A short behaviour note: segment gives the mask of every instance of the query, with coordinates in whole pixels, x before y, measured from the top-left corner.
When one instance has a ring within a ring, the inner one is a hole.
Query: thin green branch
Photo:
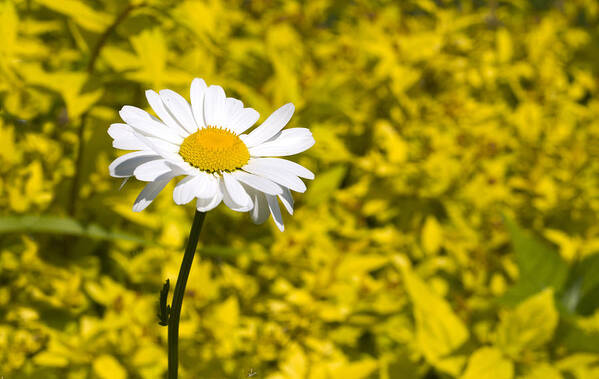
[[[68,208],[68,212],[70,216],[74,216],[78,200],[81,175],[85,144],[84,143],[84,137],[86,121],[88,114],[87,110],[81,115],[78,132],[78,145],[75,166],[75,173],[74,175],[70,193],[70,200]],[[87,67],[87,71],[90,76],[95,72],[95,65],[102,49],[105,45],[110,35],[112,34],[119,24],[123,22],[133,9],[134,9],[143,5],[141,4],[134,5],[130,4],[120,13],[101,35],[92,52]]]

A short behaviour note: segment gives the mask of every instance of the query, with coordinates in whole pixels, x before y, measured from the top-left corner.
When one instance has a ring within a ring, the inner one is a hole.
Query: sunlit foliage
[[[460,0],[356,1],[239,1],[0,0],[0,359],[0,374],[7,378],[158,378],[166,372],[166,328],[159,326],[156,305],[164,279],[175,280],[194,207],[176,206],[167,190],[142,214],[130,211],[141,184],[131,180],[122,191],[106,169],[116,153],[106,132],[124,103],[147,108],[143,90],[170,88],[185,95],[194,76],[219,85],[265,116],[286,102],[293,102],[298,110],[290,125],[311,128],[317,143],[298,160],[317,174],[306,193],[296,195],[296,213],[285,220],[287,230],[280,234],[271,222],[255,227],[247,216],[221,207],[209,213],[186,293],[181,324],[181,376],[192,378],[478,378],[599,378],[599,160],[599,5],[595,0],[475,1]]]

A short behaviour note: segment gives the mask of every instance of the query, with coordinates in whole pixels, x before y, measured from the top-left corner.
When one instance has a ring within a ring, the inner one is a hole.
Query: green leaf
[[[74,219],[60,216],[36,216],[26,215],[24,216],[8,216],[0,217],[0,234],[13,233],[37,233],[67,235],[79,236],[103,240],[125,240],[138,243],[151,245],[155,243],[130,234],[119,232],[114,232],[108,231],[95,224],[84,226]]]
[[[305,199],[308,205],[313,206],[320,204],[331,197],[335,191],[340,187],[341,183],[347,172],[347,166],[339,165],[324,172],[318,175],[312,183],[306,193]]]
[[[443,229],[436,219],[436,218],[432,216],[428,216],[422,228],[421,235],[421,242],[425,251],[430,254],[436,254],[442,246],[443,240]]]
[[[560,372],[557,368],[550,365],[546,363],[542,363],[534,365],[530,370],[524,377],[524,379],[561,379],[563,378]]]
[[[348,363],[338,366],[332,369],[329,377],[332,379],[337,379],[354,378],[356,379],[367,378],[376,370],[378,366],[378,362],[373,359],[367,359],[359,361]]]
[[[162,29],[157,28],[149,30],[145,30],[137,35],[131,37],[130,42],[135,52],[135,56],[138,64],[135,70],[124,74],[126,78],[137,82],[150,84],[152,88],[157,89],[164,88],[164,84],[187,85],[191,79],[189,74],[176,68],[168,67],[168,55],[169,49],[167,37]],[[132,66],[134,61],[130,56],[123,63],[127,66]]]
[[[368,254],[359,256],[351,255],[347,256],[340,264],[337,270],[337,275],[344,277],[350,277],[353,275],[360,275],[364,273],[376,270],[386,264],[390,260],[386,257],[372,254]]]
[[[501,351],[495,348],[483,347],[474,352],[471,356],[464,374],[460,379],[476,379],[480,378],[495,379],[512,379],[514,375],[514,366],[512,361],[504,357]]]
[[[560,371],[564,373],[563,378],[574,378],[578,379],[595,378],[599,378],[599,357],[595,354],[577,353],[568,356],[558,361],[555,365]],[[548,379],[547,377],[542,379]]]
[[[90,78],[86,72],[78,71],[60,71],[48,72],[37,66],[24,66],[20,68],[20,73],[31,83],[47,88],[60,94],[64,101],[66,106],[69,118],[73,119],[78,117],[93,106],[99,100],[103,93],[103,89],[99,89],[91,91],[84,91],[84,87],[88,84]]]
[[[58,1],[50,0],[37,0],[37,2],[47,7],[72,19],[83,28],[93,32],[102,32],[110,25],[112,18],[109,14],[99,11],[97,11],[80,1],[72,0],[62,0]]]
[[[102,50],[102,58],[114,69],[118,71],[123,71],[140,67],[142,64],[136,55],[135,55],[130,52],[114,46],[105,46]]]
[[[400,265],[408,294],[413,304],[413,310],[416,323],[416,343],[419,349],[429,362],[436,367],[445,372],[455,375],[460,371],[465,360],[460,357],[447,357],[466,342],[470,336],[468,330],[460,318],[456,315],[447,301],[432,291],[420,277],[412,271],[412,269],[405,263]]]
[[[586,330],[577,325],[573,319],[568,319],[561,323],[556,334],[557,336],[558,343],[566,348],[569,352],[585,352],[599,354],[599,332]]]
[[[37,365],[51,367],[64,367],[68,366],[69,362],[68,358],[63,354],[56,353],[52,351],[43,351],[40,353],[35,355],[34,361]]]
[[[557,293],[561,290],[565,283],[568,272],[568,265],[561,257],[558,252],[548,246],[530,235],[519,227],[516,223],[506,217],[505,223],[510,234],[516,255],[516,262],[519,269],[519,278],[517,283],[505,293],[501,300],[509,304],[516,304],[534,294],[546,288],[552,287]]]
[[[547,289],[540,293],[531,297],[506,314],[502,319],[497,330],[497,345],[504,353],[513,358],[517,358],[522,352],[537,349],[541,347],[552,339],[559,319],[558,313],[555,307],[553,290]]]
[[[95,373],[97,377],[104,379],[116,379],[127,378],[127,372],[124,367],[120,364],[118,360],[112,356],[104,354],[96,358],[93,362],[92,366]]]
[[[19,19],[13,3],[9,2],[2,2],[0,5],[0,32],[2,36],[2,45],[0,48],[0,52],[4,54],[4,59],[11,54],[12,54],[16,46],[19,23]]]
[[[599,308],[599,254],[595,254],[587,257],[577,264],[572,271],[570,276],[572,279],[576,302],[573,304],[577,313],[586,316],[593,314],[596,309]]]

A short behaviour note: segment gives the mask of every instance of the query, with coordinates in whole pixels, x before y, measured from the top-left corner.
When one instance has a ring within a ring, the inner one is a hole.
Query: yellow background
[[[156,302],[164,279],[175,280],[194,209],[173,204],[171,183],[145,212],[130,211],[142,184],[132,180],[119,192],[120,181],[108,176],[108,164],[118,155],[106,131],[124,104],[147,108],[144,90],[170,88],[187,97],[191,80],[199,76],[259,111],[262,120],[282,104],[293,101],[297,110],[289,126],[311,128],[317,145],[293,159],[317,173],[306,194],[295,194],[296,214],[285,217],[286,232],[278,232],[271,220],[261,226],[221,206],[208,214],[184,302],[181,326],[181,377],[188,378],[529,378],[599,378],[599,268],[595,253],[599,251],[599,92],[599,6],[594,0],[408,1],[210,1],[31,0],[0,2],[0,374],[5,378],[158,378],[166,369],[166,328],[158,325]]]

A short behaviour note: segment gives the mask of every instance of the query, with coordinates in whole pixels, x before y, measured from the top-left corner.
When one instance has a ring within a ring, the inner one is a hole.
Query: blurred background
[[[286,230],[280,234],[271,220],[262,226],[222,206],[208,214],[184,299],[181,329],[181,378],[462,378],[599,379],[599,4],[593,0],[562,0],[240,1],[0,0],[0,374],[4,378],[160,378],[166,371],[166,328],[159,326],[156,305],[164,279],[175,281],[195,207],[174,205],[171,184],[142,214],[130,211],[142,185],[132,180],[119,192],[120,181],[109,176],[108,165],[118,155],[106,131],[125,103],[148,109],[143,91],[171,88],[188,98],[191,79],[201,77],[261,112],[261,121],[282,104],[292,101],[298,110],[289,125],[310,128],[317,142],[313,148],[294,159],[317,173],[305,194],[295,194],[296,214],[285,218]]]

